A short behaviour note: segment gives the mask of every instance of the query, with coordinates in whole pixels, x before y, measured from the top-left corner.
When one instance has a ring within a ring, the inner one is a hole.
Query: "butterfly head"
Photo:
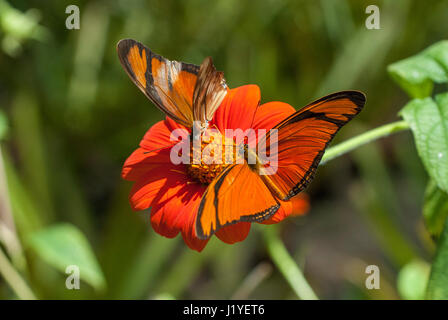
[[[209,127],[209,120],[208,122],[207,120],[203,122],[199,121],[195,121],[193,122],[192,131],[192,138],[195,142],[196,141],[200,140],[201,137],[206,131]]]

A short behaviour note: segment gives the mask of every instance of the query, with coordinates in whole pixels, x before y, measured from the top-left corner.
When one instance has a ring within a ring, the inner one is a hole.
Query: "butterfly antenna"
[[[144,154],[148,154],[159,151],[163,149],[165,149],[171,147],[172,147],[180,141],[175,141],[177,142],[172,142],[174,143],[170,145],[166,145],[162,147],[155,149],[145,152],[142,153]]]
[[[170,169],[169,171],[182,174],[184,175],[188,174],[186,172],[179,170],[174,169]],[[187,183],[188,185],[188,182]]]
[[[253,128],[253,126],[256,114],[257,113],[260,106],[260,102],[259,100],[257,107],[256,106],[256,111],[254,112],[250,127],[251,128]]]

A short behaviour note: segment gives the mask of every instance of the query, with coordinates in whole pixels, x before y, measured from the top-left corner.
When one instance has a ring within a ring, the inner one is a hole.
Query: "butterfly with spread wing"
[[[205,58],[200,66],[176,61],[171,61],[153,52],[141,43],[131,39],[123,39],[118,42],[117,50],[120,61],[130,78],[137,86],[159,109],[176,122],[188,128],[193,128],[193,125],[198,124],[200,132],[206,129],[215,112],[225,97],[228,89],[222,72],[216,70],[210,57]]]
[[[242,164],[232,164],[224,169],[207,188],[201,200],[197,214],[195,230],[198,238],[207,239],[219,229],[225,226],[240,222],[261,222],[272,216],[280,207],[283,201],[287,201],[302,191],[311,181],[327,146],[338,131],[361,111],[365,103],[365,97],[363,93],[356,91],[342,91],[324,97],[304,107],[279,123],[258,142],[258,146],[265,146],[267,151],[275,154],[277,161],[276,171],[272,169],[271,165],[264,162],[255,155],[255,164],[249,164],[248,155],[253,151],[244,145],[246,161]],[[277,148],[271,148],[271,131],[276,133]]]

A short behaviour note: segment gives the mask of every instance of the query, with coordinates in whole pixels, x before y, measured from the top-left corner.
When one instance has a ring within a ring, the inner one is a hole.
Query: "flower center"
[[[190,162],[187,166],[187,171],[190,176],[196,180],[204,184],[210,184],[216,176],[232,163],[239,163],[243,160],[241,155],[236,149],[236,145],[233,139],[225,137],[218,131],[212,131],[208,130],[200,136],[200,139],[191,141],[190,152]]]

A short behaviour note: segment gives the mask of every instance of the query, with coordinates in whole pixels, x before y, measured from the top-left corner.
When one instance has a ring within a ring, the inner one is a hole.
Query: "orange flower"
[[[151,224],[156,232],[168,238],[174,238],[180,231],[186,244],[194,250],[201,251],[209,240],[198,239],[195,233],[195,225],[197,210],[203,194],[207,187],[206,181],[195,176],[194,171],[186,164],[173,164],[170,159],[171,147],[165,147],[174,144],[170,139],[171,132],[176,129],[184,129],[186,139],[190,130],[168,118],[152,126],[144,136],[139,148],[132,153],[123,165],[122,178],[135,182],[130,194],[130,202],[133,210],[143,210],[151,207]],[[296,111],[290,105],[280,102],[270,102],[259,106],[260,96],[260,91],[257,85],[248,85],[229,90],[224,100],[216,112],[209,126],[216,127],[221,133],[226,129],[270,129]],[[261,223],[268,224],[277,223],[289,216],[303,214],[309,209],[308,199],[303,195],[299,195],[287,202],[281,202],[281,208],[271,217]],[[246,222],[241,222],[219,229],[215,234],[221,240],[230,244],[244,240],[248,235],[251,223]]]

